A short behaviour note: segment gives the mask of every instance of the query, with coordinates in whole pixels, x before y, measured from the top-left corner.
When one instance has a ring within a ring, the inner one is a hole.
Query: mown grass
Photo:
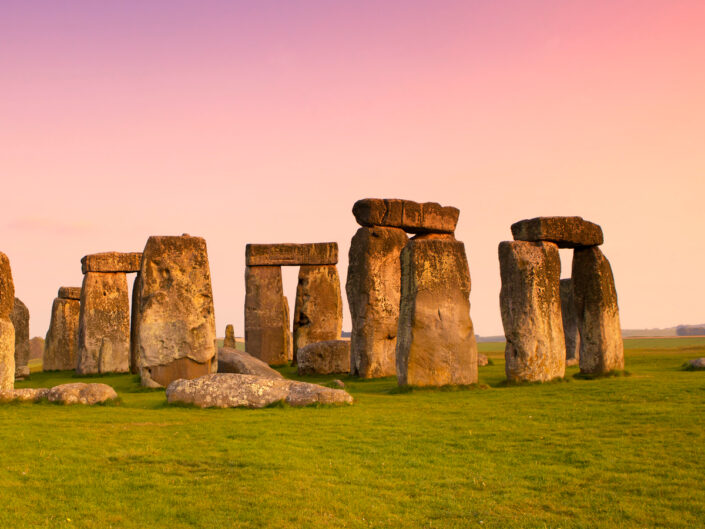
[[[363,381],[341,377],[356,400],[354,407],[310,408],[275,407],[261,410],[203,410],[166,406],[163,391],[142,391],[136,377],[125,375],[90,379],[115,386],[123,402],[117,407],[92,407],[19,404],[0,406],[0,527],[171,528],[203,527],[364,528],[456,527],[529,528],[687,528],[705,527],[705,373],[684,371],[681,366],[687,359],[705,355],[705,338],[627,340],[626,366],[632,376],[587,380],[573,379],[578,368],[569,368],[564,384],[504,386],[502,344],[480,344],[495,364],[480,369],[480,387],[469,390],[399,392],[393,379]],[[35,373],[18,387],[39,387],[80,380],[67,373]],[[302,379],[326,384],[336,377],[313,377]],[[294,377],[293,369],[283,368],[285,375]]]

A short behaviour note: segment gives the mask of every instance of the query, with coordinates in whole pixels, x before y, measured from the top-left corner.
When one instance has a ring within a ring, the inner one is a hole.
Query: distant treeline
[[[705,324],[698,325],[680,325],[676,327],[676,332],[677,336],[700,336],[705,335]]]

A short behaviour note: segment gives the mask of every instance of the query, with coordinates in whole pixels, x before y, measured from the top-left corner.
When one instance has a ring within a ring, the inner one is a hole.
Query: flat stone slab
[[[224,373],[247,374],[269,378],[282,379],[283,377],[279,372],[273,369],[266,363],[245,352],[228,347],[223,347],[218,349],[218,373]]]
[[[533,242],[547,241],[557,244],[559,248],[568,248],[585,247],[601,245],[604,241],[602,230],[600,226],[576,216],[577,217],[539,217],[520,221],[513,224],[511,229],[514,240]]]
[[[338,261],[338,246],[336,242],[299,244],[291,243],[269,244],[246,244],[246,266],[290,266],[313,265],[335,265]]]
[[[235,407],[262,408],[280,402],[285,402],[292,406],[305,406],[315,404],[353,404],[353,397],[343,390],[323,387],[318,385],[284,379],[275,379],[243,374],[218,373],[208,375],[192,380],[179,379],[171,383],[166,390],[167,401],[171,404],[176,403],[190,404],[203,408],[231,408]]]
[[[410,200],[392,199],[380,199],[368,198],[357,201],[353,207],[353,214],[360,225],[368,227],[375,226],[395,227],[411,233],[454,233],[459,215],[459,209],[449,206],[443,206],[434,202],[418,203]]]
[[[131,252],[129,253],[115,252],[100,253],[87,255],[81,259],[82,267],[82,273],[93,272],[122,272],[126,273],[139,272],[141,264],[142,252]]]
[[[117,399],[118,395],[112,387],[108,385],[100,383],[71,383],[57,386],[50,388],[31,388],[17,389],[10,391],[0,392],[0,401],[10,401],[14,400],[27,402],[29,401],[36,402],[46,398],[51,402],[63,404],[76,404],[93,405]]]
[[[80,287],[60,287],[58,291],[58,298],[63,299],[67,299],[80,300],[82,288]]]

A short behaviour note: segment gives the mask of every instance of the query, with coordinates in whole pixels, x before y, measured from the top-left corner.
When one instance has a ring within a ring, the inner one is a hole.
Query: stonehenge
[[[135,332],[138,355],[137,361],[142,385],[148,387],[166,387],[173,381],[180,378],[191,379],[217,372],[217,351],[213,299],[206,240],[185,234],[181,236],[149,236],[142,256],[136,300],[139,308],[136,315]]]
[[[246,248],[245,348],[248,353],[271,365],[283,365],[295,359],[297,349],[313,342],[338,339],[342,330],[342,305],[339,276],[337,271],[338,249],[337,243],[325,243],[299,244],[248,244]],[[283,293],[281,266],[300,266],[298,286],[294,311],[293,336],[289,326],[289,305]]]
[[[517,222],[510,227],[515,241],[499,243],[499,251],[502,285],[500,300],[503,324],[507,341],[505,353],[507,379],[511,381],[544,381],[564,376],[565,363],[578,357],[581,374],[600,375],[624,368],[623,349],[616,292],[611,267],[599,248],[604,239],[601,227],[580,217],[541,217]],[[572,278],[561,286],[559,248],[573,248]]]
[[[15,372],[15,330],[10,318],[14,305],[15,296],[14,286],[9,259],[4,253],[0,252],[0,392],[14,390]]]
[[[28,308],[19,298],[15,298],[13,310],[10,317],[15,333],[15,348],[14,352],[15,366],[15,380],[23,379],[30,375],[28,364],[30,351],[29,334],[29,320],[30,316]]]
[[[43,371],[66,370],[76,369],[78,341],[78,332],[80,309],[81,287],[61,287],[58,292],[58,297],[53,300],[50,325],[46,335],[43,356]]]

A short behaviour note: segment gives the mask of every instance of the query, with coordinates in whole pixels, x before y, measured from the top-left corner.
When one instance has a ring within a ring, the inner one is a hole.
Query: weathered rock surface
[[[48,390],[46,397],[50,402],[65,404],[77,404],[92,405],[117,399],[118,395],[112,387],[108,385],[100,383],[93,383],[89,384],[83,383],[70,383],[56,386]]]
[[[218,350],[218,373],[227,373],[246,374],[270,378],[284,378],[279,372],[273,369],[266,363],[243,351],[240,351],[233,348],[223,347]]]
[[[138,336],[138,328],[141,317],[140,295],[141,287],[141,274],[138,272],[135,276],[133,284],[131,304],[130,327],[130,358],[129,363],[130,369],[130,373],[135,374],[140,374],[140,358]]]
[[[14,351],[15,363],[15,379],[21,379],[28,377],[30,373],[28,365],[30,349],[29,338],[29,320],[30,316],[28,308],[19,298],[15,298],[14,307],[10,317],[12,323],[15,330],[15,347]]]
[[[8,317],[0,317],[0,391],[11,391],[14,389],[15,371],[15,361],[14,356],[15,334],[14,327]]]
[[[223,347],[227,348],[236,349],[236,344],[234,332],[234,328],[232,324],[227,324],[225,330],[225,336],[224,340]]]
[[[73,299],[54,298],[50,324],[45,340],[43,358],[43,371],[64,370],[75,370],[77,365],[78,332],[80,309],[80,301]]]
[[[578,325],[578,320],[576,311],[572,286],[572,279],[560,279],[561,308],[566,350],[566,365],[575,365],[579,359],[580,343],[580,337]]]
[[[289,305],[285,303],[283,294],[281,268],[273,266],[247,266],[245,276],[246,286],[245,309],[245,349],[253,356],[271,365],[285,365],[289,360],[290,334],[288,316],[285,312]]]
[[[140,270],[140,265],[142,254],[138,252],[123,253],[119,252],[107,252],[87,255],[81,259],[82,267],[82,273],[94,272],[113,273],[120,272],[124,273],[137,272]]]
[[[561,268],[558,247],[551,242],[537,242],[513,241],[499,243],[499,255],[501,279],[500,306],[506,339],[505,356],[505,370],[508,381],[546,381],[565,376],[565,341],[562,321],[560,291],[560,276]]]
[[[293,362],[297,363],[297,351],[310,343],[339,339],[342,331],[342,302],[339,276],[335,265],[310,266],[301,266],[299,271],[293,325]]]
[[[701,358],[692,359],[688,361],[688,365],[691,369],[698,370],[705,370],[705,357],[699,357]]]
[[[125,273],[87,272],[84,277],[80,307],[76,372],[83,375],[116,372],[129,372],[130,342],[130,308],[126,277]]]
[[[350,340],[328,340],[309,344],[298,350],[297,365],[299,375],[318,374],[349,373],[350,367]]]
[[[410,200],[390,199],[368,199],[357,200],[353,207],[353,214],[360,225],[368,227],[377,226],[400,228],[411,233],[441,232],[448,233],[454,233],[459,215],[459,209],[448,206],[444,207],[435,202],[419,203]]]
[[[16,400],[18,401],[27,402],[31,401],[36,402],[47,397],[49,390],[48,388],[23,388],[19,389],[15,389],[11,391],[0,391],[0,402],[4,402]]]
[[[349,254],[349,262],[346,285],[346,292],[352,320],[350,374],[366,378],[392,376],[396,375],[396,359],[395,355],[401,291],[401,276],[400,253],[409,240],[404,231],[398,228],[380,227],[364,227],[359,229],[352,239]]]
[[[617,297],[611,266],[598,247],[577,248],[574,252],[572,271],[573,290],[581,341],[579,362],[581,374],[604,374],[611,371],[624,369],[624,353]]]
[[[297,244],[290,243],[274,244],[246,244],[246,266],[289,266],[312,265],[335,265],[338,261],[338,245],[334,242]]]
[[[317,385],[283,379],[266,378],[250,375],[218,373],[204,376],[194,380],[177,380],[170,384],[166,391],[167,401],[171,403],[179,403],[192,404],[202,408],[214,407],[221,408],[237,407],[260,408],[284,401],[292,406],[305,406],[315,404],[352,404],[353,400],[349,394],[342,390],[323,387]]]
[[[396,351],[397,378],[400,385],[424,386],[462,385],[476,383],[478,379],[477,345],[470,313],[469,297],[471,286],[470,274],[464,244],[458,241],[423,239],[409,241],[401,254],[401,298]]]
[[[480,367],[485,366],[489,364],[489,360],[487,356],[485,354],[479,353],[478,354],[478,366]]]
[[[60,287],[58,291],[58,297],[62,299],[69,299],[80,300],[81,294],[81,287]]]
[[[283,307],[282,312],[283,320],[282,324],[285,329],[284,338],[284,346],[286,353],[287,362],[293,361],[293,334],[291,330],[290,308],[287,296],[282,296],[282,302]]]
[[[0,318],[9,318],[14,306],[15,292],[11,269],[9,260],[5,254],[0,251]]]
[[[136,331],[139,351],[139,366],[142,384],[149,387],[167,386],[174,380],[181,378],[191,379],[217,371],[217,357],[213,298],[206,242],[202,237],[180,236],[152,236],[148,239],[143,254],[139,286],[139,320]]]
[[[512,234],[515,240],[534,242],[542,241],[553,242],[560,248],[573,248],[603,244],[603,233],[600,226],[579,217],[538,217],[532,219],[524,220],[514,223],[511,227]]]

